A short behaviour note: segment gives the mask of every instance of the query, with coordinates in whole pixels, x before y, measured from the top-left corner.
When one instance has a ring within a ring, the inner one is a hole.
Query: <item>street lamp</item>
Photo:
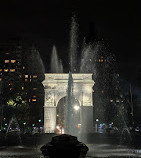
[[[74,108],[75,111],[77,111],[81,108],[77,105],[75,105]]]
[[[98,118],[94,121],[96,121],[96,130],[98,134],[98,125],[99,119]]]

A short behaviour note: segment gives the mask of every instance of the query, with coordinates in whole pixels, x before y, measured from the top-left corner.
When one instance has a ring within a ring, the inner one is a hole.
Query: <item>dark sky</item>
[[[94,21],[95,27],[99,36],[103,38],[109,45],[113,53],[116,54],[120,65],[120,73],[127,78],[133,79],[137,77],[138,71],[141,66],[139,57],[141,53],[141,27],[139,27],[141,22],[140,13],[140,8],[138,8],[139,4],[137,4],[136,0],[83,0],[4,0],[0,2],[0,38],[16,38],[20,37],[33,41],[37,46],[40,51],[41,55],[46,66],[46,67],[50,64],[48,63],[50,56],[53,43],[56,44],[59,54],[61,58],[66,57],[68,51],[69,41],[70,20],[73,12],[75,12],[77,16],[79,25],[79,33],[81,38],[87,34],[89,28],[89,24]]]

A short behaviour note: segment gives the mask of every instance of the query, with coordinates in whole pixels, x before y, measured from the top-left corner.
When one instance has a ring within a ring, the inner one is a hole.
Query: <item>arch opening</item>
[[[63,134],[65,130],[64,131],[65,125],[68,122],[65,122],[66,113],[67,109],[66,110],[67,106],[67,96],[66,96],[62,98],[61,98],[58,103],[56,109],[56,130],[58,134]],[[73,100],[72,111],[70,113],[73,124],[72,126],[71,124],[71,127],[73,131],[74,134],[75,132],[76,136],[80,131],[80,125],[81,127],[80,120],[80,104],[78,100],[74,97],[71,99]]]

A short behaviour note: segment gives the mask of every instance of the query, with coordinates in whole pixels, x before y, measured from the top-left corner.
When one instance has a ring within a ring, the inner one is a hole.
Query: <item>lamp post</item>
[[[99,119],[98,118],[94,121],[96,121],[96,131],[98,134],[98,125]]]

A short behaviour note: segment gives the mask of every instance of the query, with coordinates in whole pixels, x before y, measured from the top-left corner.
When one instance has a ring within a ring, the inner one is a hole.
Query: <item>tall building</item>
[[[28,125],[34,124],[36,123],[38,119],[42,119],[42,112],[44,91],[43,90],[42,82],[44,78],[43,65],[38,51],[32,46],[28,46],[24,44],[17,44],[17,42],[10,41],[10,42],[1,43],[0,46],[0,74],[1,96],[1,102],[4,106],[3,115],[3,119],[8,122],[9,120],[13,115],[12,111],[9,111],[10,106],[16,107],[21,106],[28,106],[27,111],[25,111],[25,116],[24,114],[22,115],[27,117],[23,118],[23,122],[28,121]],[[17,110],[15,115],[17,116],[18,111]],[[22,125],[22,121],[20,117],[21,122],[20,122]]]

